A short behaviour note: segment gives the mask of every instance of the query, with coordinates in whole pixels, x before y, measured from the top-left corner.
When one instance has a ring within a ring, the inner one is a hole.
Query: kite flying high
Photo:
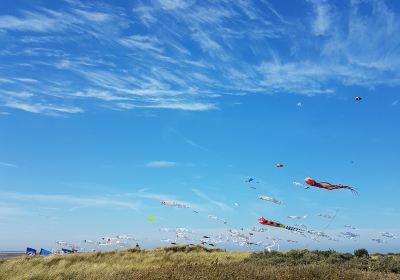
[[[312,186],[329,190],[344,189],[348,189],[354,193],[358,194],[357,193],[357,192],[354,188],[350,186],[340,185],[336,185],[326,182],[318,182],[313,179],[309,177],[308,177],[304,180],[308,185]]]
[[[283,225],[283,224],[278,223],[273,221],[267,220],[264,218],[262,217],[258,219],[258,222],[263,225],[266,225],[276,227],[282,228],[293,231],[304,232],[304,230],[302,229],[297,228]]]

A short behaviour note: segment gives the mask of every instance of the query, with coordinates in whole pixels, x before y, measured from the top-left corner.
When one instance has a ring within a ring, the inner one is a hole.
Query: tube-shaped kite
[[[320,188],[329,190],[344,189],[348,189],[354,193],[358,194],[357,193],[356,191],[353,187],[349,186],[342,185],[340,184],[336,185],[326,182],[318,182],[313,179],[309,177],[308,177],[304,180],[308,185]]]
[[[266,219],[262,217],[258,219],[258,222],[263,225],[266,225],[276,227],[283,228],[288,230],[295,231],[304,232],[304,230],[302,229],[289,226],[286,226],[280,223],[274,222],[275,221],[266,220]]]

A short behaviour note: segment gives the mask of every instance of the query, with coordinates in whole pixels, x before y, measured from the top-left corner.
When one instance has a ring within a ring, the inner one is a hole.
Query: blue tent
[[[49,251],[42,248],[41,247],[40,254],[42,256],[47,256],[52,255],[52,252]]]
[[[36,250],[32,248],[28,247],[27,247],[26,251],[26,255],[29,256],[37,255],[36,254]]]

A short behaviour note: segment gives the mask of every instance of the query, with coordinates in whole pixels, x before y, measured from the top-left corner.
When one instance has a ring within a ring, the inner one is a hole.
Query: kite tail
[[[304,230],[299,228],[288,226],[286,226],[285,229],[293,231],[302,232],[304,232]]]
[[[358,191],[354,188],[353,187],[349,187],[349,189],[354,195],[359,196],[359,195]]]
[[[345,186],[339,185],[341,189],[342,188],[347,189],[351,191],[353,194],[358,195],[358,194],[357,190],[353,187],[349,186]]]

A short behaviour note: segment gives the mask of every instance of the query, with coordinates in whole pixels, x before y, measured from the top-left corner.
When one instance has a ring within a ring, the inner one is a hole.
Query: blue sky
[[[35,1],[1,1],[0,6],[0,238],[0,249],[21,249],[28,245],[52,247],[58,239],[77,241],[124,233],[132,234],[148,247],[160,245],[160,227],[186,227],[198,234],[225,232],[227,228],[254,227],[260,215],[293,226],[287,215],[308,215],[303,222],[311,228],[323,230],[334,236],[346,230],[345,223],[357,227],[358,239],[337,241],[303,239],[274,228],[267,236],[298,239],[299,243],[281,243],[281,248],[312,248],[349,250],[363,246],[373,251],[392,251],[399,246],[399,239],[389,239],[383,244],[373,243],[370,238],[382,238],[381,232],[390,231],[400,236],[399,174],[400,138],[400,5],[394,1],[211,1],[156,0],[152,1],[103,1],[95,4],[79,0]],[[293,184],[309,176],[319,180],[356,186],[360,196],[344,191],[306,190]],[[200,212],[161,206],[160,200],[173,200],[188,204]],[[285,203],[278,205],[258,200],[259,195],[273,196]],[[331,223],[317,215],[321,213],[338,214]],[[211,214],[228,220],[227,226],[207,218]],[[250,177],[256,178],[255,190],[243,181]],[[156,215],[153,223],[146,221],[150,213]],[[277,170],[276,163],[283,163],[285,167]],[[257,232],[259,240],[266,237]]]

